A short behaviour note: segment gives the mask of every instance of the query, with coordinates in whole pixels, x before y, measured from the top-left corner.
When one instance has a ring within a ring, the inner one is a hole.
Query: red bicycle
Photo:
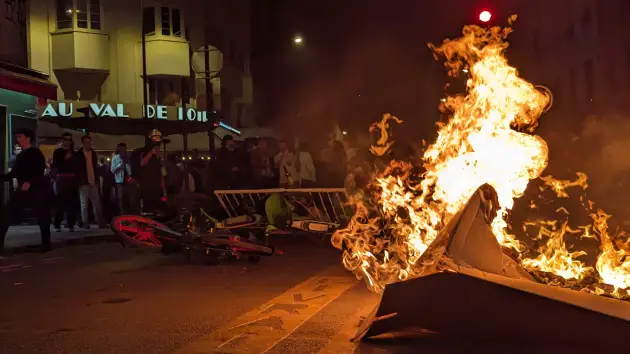
[[[178,232],[164,223],[142,215],[121,215],[112,220],[111,227],[123,246],[131,245],[143,248],[153,248],[167,254],[177,252],[184,253],[190,261],[191,255],[200,253],[206,256],[211,264],[227,258],[246,259],[252,262],[259,262],[261,256],[269,256],[280,253],[272,247],[259,242],[252,236],[246,238],[233,234],[227,230],[218,232],[196,233],[189,230]]]

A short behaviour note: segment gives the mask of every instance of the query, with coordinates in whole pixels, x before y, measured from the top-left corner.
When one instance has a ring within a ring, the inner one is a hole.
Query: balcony
[[[59,70],[79,72],[109,73],[109,60],[108,35],[102,32],[75,30],[63,30],[51,33],[52,41],[52,62],[54,70]]]
[[[190,76],[189,51],[189,43],[184,39],[165,36],[147,36],[146,43],[146,48],[147,76],[175,76],[186,77]]]
[[[102,20],[103,11],[100,0],[56,0],[56,29],[51,33],[52,55],[52,62],[53,70],[69,73],[80,73],[109,74],[109,36],[104,30]]]
[[[186,77],[190,76],[190,58],[189,44],[184,32],[184,23],[182,14],[179,9],[170,7],[145,7],[143,11],[143,31],[146,43],[146,50],[147,76],[152,77]]]

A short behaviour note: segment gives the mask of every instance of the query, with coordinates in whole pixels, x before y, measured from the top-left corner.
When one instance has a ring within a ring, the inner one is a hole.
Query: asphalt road
[[[357,343],[348,341],[356,332],[362,320],[377,304],[380,297],[368,291],[362,281],[358,281],[342,268],[338,252],[325,242],[291,238],[276,241],[285,254],[262,259],[261,263],[231,262],[212,267],[198,263],[188,264],[183,257],[123,248],[114,243],[67,247],[45,254],[25,254],[0,260],[0,353],[149,353],[153,354],[226,353],[322,353],[326,354],[361,353],[507,353],[545,353],[544,347],[524,347],[527,341],[515,346],[478,345],[467,341],[452,340],[440,341],[426,340],[409,342],[400,339]],[[555,348],[548,352],[563,353],[562,348]]]
[[[200,350],[209,352],[215,343],[204,345],[207,337],[229,325],[250,321],[249,317],[269,317],[282,323],[270,327],[274,335],[256,345],[255,350],[266,350],[290,336],[303,322],[319,322],[322,342],[303,352],[316,352],[323,348],[342,325],[339,316],[316,321],[319,316],[327,316],[321,309],[356,284],[362,297],[373,298],[363,285],[342,269],[338,253],[328,243],[318,244],[312,240],[294,240],[278,241],[285,254],[262,259],[257,265],[238,260],[211,267],[200,263],[187,264],[184,258],[177,255],[166,256],[136,249],[123,249],[117,244],[102,244],[62,248],[46,254],[25,254],[0,260],[0,353],[162,353],[187,352],[187,347],[200,343]],[[272,348],[269,352],[295,353],[294,348],[287,350]],[[282,327],[282,336],[276,339],[278,330]],[[261,333],[260,337],[269,337],[268,333]],[[296,317],[287,319],[285,315]]]

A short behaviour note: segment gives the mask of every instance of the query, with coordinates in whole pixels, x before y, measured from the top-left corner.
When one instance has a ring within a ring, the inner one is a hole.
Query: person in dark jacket
[[[217,152],[217,168],[215,171],[218,183],[218,187],[222,189],[238,188],[242,186],[245,175],[243,159],[243,155],[237,148],[236,143],[232,135],[225,135],[222,140],[222,147]]]
[[[15,178],[18,182],[18,191],[11,199],[5,208],[5,212],[0,213],[0,253],[4,248],[4,241],[11,221],[10,218],[13,214],[21,212],[29,203],[35,211],[42,239],[43,251],[49,251],[52,249],[50,227],[50,218],[49,209],[51,201],[52,192],[49,179],[44,176],[46,165],[45,157],[39,149],[32,144],[36,134],[31,129],[19,129],[15,131],[15,138],[17,142],[23,150],[21,154],[17,156],[14,167],[9,173],[0,175],[0,180],[5,181],[11,180]]]
[[[55,150],[53,154],[50,177],[54,180],[56,189],[54,223],[55,228],[58,232],[61,231],[61,224],[64,218],[64,213],[66,218],[66,226],[70,231],[74,231],[74,226],[76,222],[77,205],[79,200],[78,187],[74,166],[75,152],[73,139],[71,133],[64,133],[62,136],[62,142],[61,147]]]
[[[94,216],[100,228],[105,228],[105,223],[103,219],[102,209],[99,194],[99,186],[98,163],[96,152],[92,148],[92,138],[88,135],[81,137],[82,147],[75,155],[75,171],[79,187],[79,192],[81,208],[81,216],[84,229],[90,229],[88,210],[88,206],[91,201],[92,204]]]
[[[162,166],[162,162],[160,156],[162,141],[162,134],[156,128],[149,134],[150,142],[146,147],[137,149],[132,153],[131,166],[132,179],[137,187],[137,193],[138,202],[142,201],[142,211],[149,212],[154,212],[162,207],[162,199],[165,195],[165,189]],[[139,206],[133,207],[138,211]]]

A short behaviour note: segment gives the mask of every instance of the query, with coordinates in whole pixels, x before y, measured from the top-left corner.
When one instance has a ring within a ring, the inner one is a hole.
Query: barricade
[[[233,217],[244,214],[249,210],[255,210],[260,213],[264,212],[264,202],[269,195],[276,194],[281,194],[288,202],[300,204],[308,210],[313,220],[338,223],[342,225],[346,225],[354,213],[351,206],[345,189],[341,188],[320,188],[298,189],[279,189],[243,190],[218,190],[214,193],[222,207],[229,217]]]

